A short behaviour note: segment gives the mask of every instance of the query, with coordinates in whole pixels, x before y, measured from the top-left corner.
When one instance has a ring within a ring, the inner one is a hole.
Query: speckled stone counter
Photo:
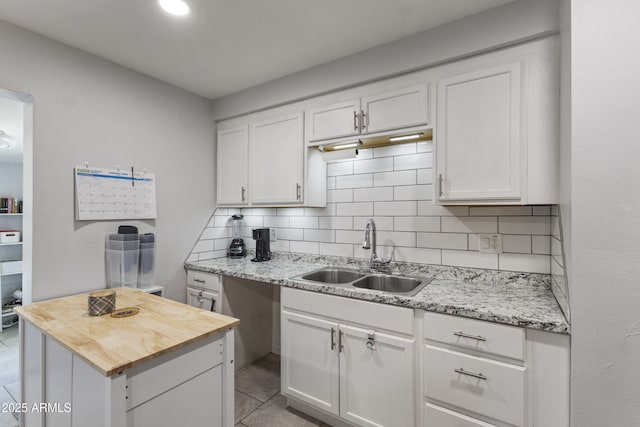
[[[296,279],[295,277],[329,265],[360,269],[367,269],[366,261],[353,259],[276,253],[271,261],[259,263],[251,262],[249,257],[239,260],[224,258],[185,264],[185,268],[252,280],[260,282],[382,303],[414,308],[558,333],[569,334],[570,328],[550,289],[550,277],[546,275],[403,263],[393,263],[390,273],[415,276],[434,277],[433,281],[412,297],[403,296],[372,290],[317,283]]]

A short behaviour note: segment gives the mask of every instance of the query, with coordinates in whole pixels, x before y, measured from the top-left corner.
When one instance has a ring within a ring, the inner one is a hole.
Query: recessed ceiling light
[[[171,14],[179,16],[183,16],[188,14],[190,9],[188,5],[182,0],[159,0],[160,6],[167,12]]]

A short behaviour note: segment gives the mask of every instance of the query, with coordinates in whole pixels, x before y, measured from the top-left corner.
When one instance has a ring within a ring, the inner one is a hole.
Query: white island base
[[[216,427],[232,427],[234,423],[234,369],[233,365],[234,329],[229,329],[158,356],[131,368],[106,376],[28,321],[20,318],[20,326],[21,418],[20,425],[30,427],[174,427],[182,425]]]

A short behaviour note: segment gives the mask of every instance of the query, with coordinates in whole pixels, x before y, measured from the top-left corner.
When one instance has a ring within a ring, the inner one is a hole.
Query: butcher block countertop
[[[31,323],[88,363],[106,377],[141,364],[171,351],[224,331],[237,325],[240,320],[193,307],[135,289],[123,287],[116,289],[116,309],[128,307],[138,307],[141,311],[132,317],[114,318],[108,314],[101,316],[89,316],[87,311],[88,307],[88,293],[40,302],[15,309],[19,316]]]

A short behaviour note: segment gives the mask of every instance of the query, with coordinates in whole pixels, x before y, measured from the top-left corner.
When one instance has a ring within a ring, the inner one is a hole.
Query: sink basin
[[[361,278],[365,277],[365,274],[355,271],[345,269],[331,268],[327,268],[319,270],[301,276],[302,279],[311,281],[334,284],[342,284],[349,283]]]
[[[381,274],[370,274],[356,281],[352,284],[355,287],[400,294],[407,295],[414,295],[422,289],[430,280],[424,280],[412,278],[389,275]]]

